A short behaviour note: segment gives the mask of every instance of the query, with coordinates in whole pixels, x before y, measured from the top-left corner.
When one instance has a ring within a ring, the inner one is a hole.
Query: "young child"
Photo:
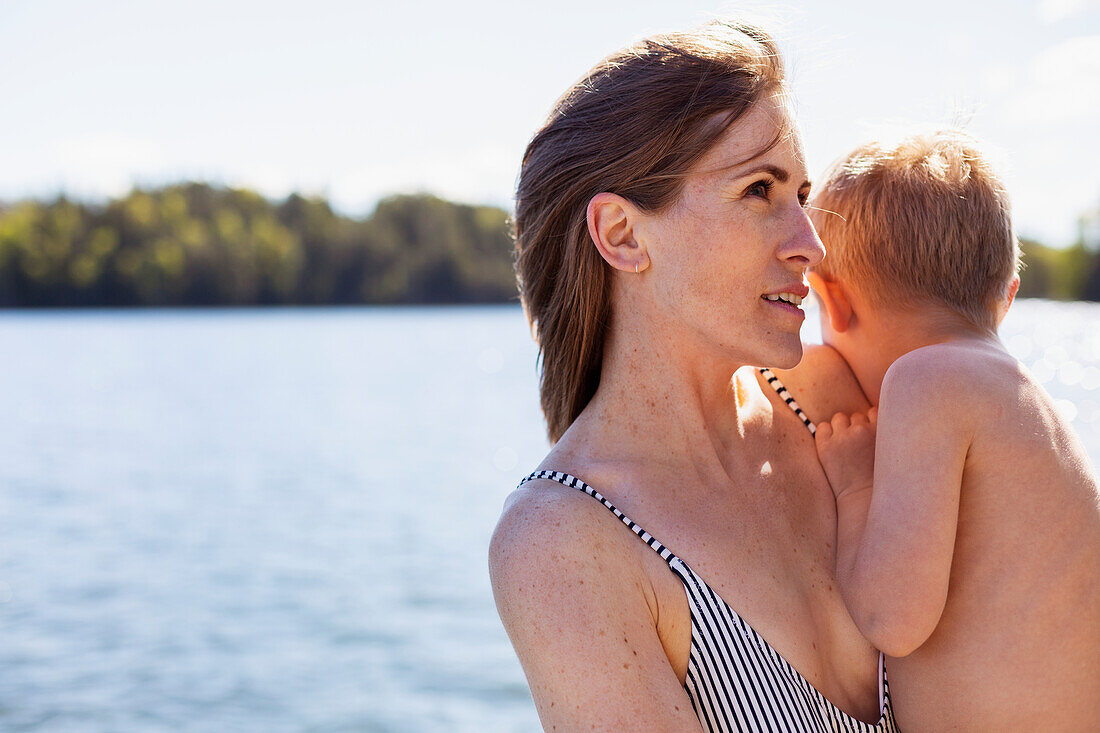
[[[821,301],[824,340],[844,357],[874,408],[866,415],[840,415],[818,426],[815,444],[836,498],[838,519],[837,578],[852,617],[865,636],[887,655],[888,678],[899,726],[906,731],[1100,731],[1100,488],[1078,438],[1036,381],[1004,348],[995,334],[1018,288],[1018,253],[1005,189],[972,138],[955,130],[909,137],[897,144],[865,144],[834,166],[813,202],[813,219],[829,255],[809,278]]]

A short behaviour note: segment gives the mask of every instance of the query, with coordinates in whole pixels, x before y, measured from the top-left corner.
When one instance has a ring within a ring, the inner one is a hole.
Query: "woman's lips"
[[[805,318],[805,313],[801,308],[790,303],[780,300],[770,300],[761,296],[766,305],[780,310],[797,317],[801,320]]]

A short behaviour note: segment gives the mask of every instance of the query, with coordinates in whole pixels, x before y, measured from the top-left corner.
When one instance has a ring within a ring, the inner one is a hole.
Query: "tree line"
[[[516,297],[507,212],[495,207],[459,205],[426,195],[391,197],[380,202],[370,216],[360,219],[339,215],[323,198],[294,195],[273,203],[253,191],[186,183],[152,190],[137,190],[99,207],[61,197],[49,202],[23,201],[0,209],[0,307],[22,307],[474,303],[507,301]]]
[[[430,195],[399,195],[382,200],[367,218],[353,218],[336,213],[323,198],[293,195],[274,203],[252,191],[193,182],[146,190],[138,189],[100,206],[59,197],[47,202],[28,200],[0,207],[0,307],[158,306],[497,303],[517,300],[508,212],[495,207],[455,204]],[[1100,300],[1100,255],[1080,245],[1060,251],[1024,240],[1025,263],[1020,294],[1026,297]]]

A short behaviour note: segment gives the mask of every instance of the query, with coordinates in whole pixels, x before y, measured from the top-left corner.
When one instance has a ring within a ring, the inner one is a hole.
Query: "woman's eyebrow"
[[[771,175],[781,183],[785,183],[790,179],[790,174],[784,169],[772,164],[763,164],[742,172],[734,171],[730,178],[741,178],[750,176],[761,172],[765,172]]]
[[[722,177],[724,181],[730,181],[751,176],[760,173],[767,173],[774,177],[779,183],[784,184],[792,177],[786,169],[772,163],[761,163],[753,167],[742,170],[738,167],[748,165],[751,160],[720,167],[713,172],[717,173],[725,171]],[[800,184],[800,189],[812,186],[811,182],[807,179]]]

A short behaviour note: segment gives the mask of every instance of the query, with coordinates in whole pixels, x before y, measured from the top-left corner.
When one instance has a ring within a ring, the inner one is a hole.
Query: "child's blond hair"
[[[981,328],[996,330],[999,306],[1019,265],[1019,249],[1013,228],[1007,191],[974,138],[956,129],[910,135],[895,143],[872,142],[862,145],[832,166],[813,202],[812,219],[828,253],[816,272],[848,282],[875,305],[894,307],[914,302],[943,304]]]

